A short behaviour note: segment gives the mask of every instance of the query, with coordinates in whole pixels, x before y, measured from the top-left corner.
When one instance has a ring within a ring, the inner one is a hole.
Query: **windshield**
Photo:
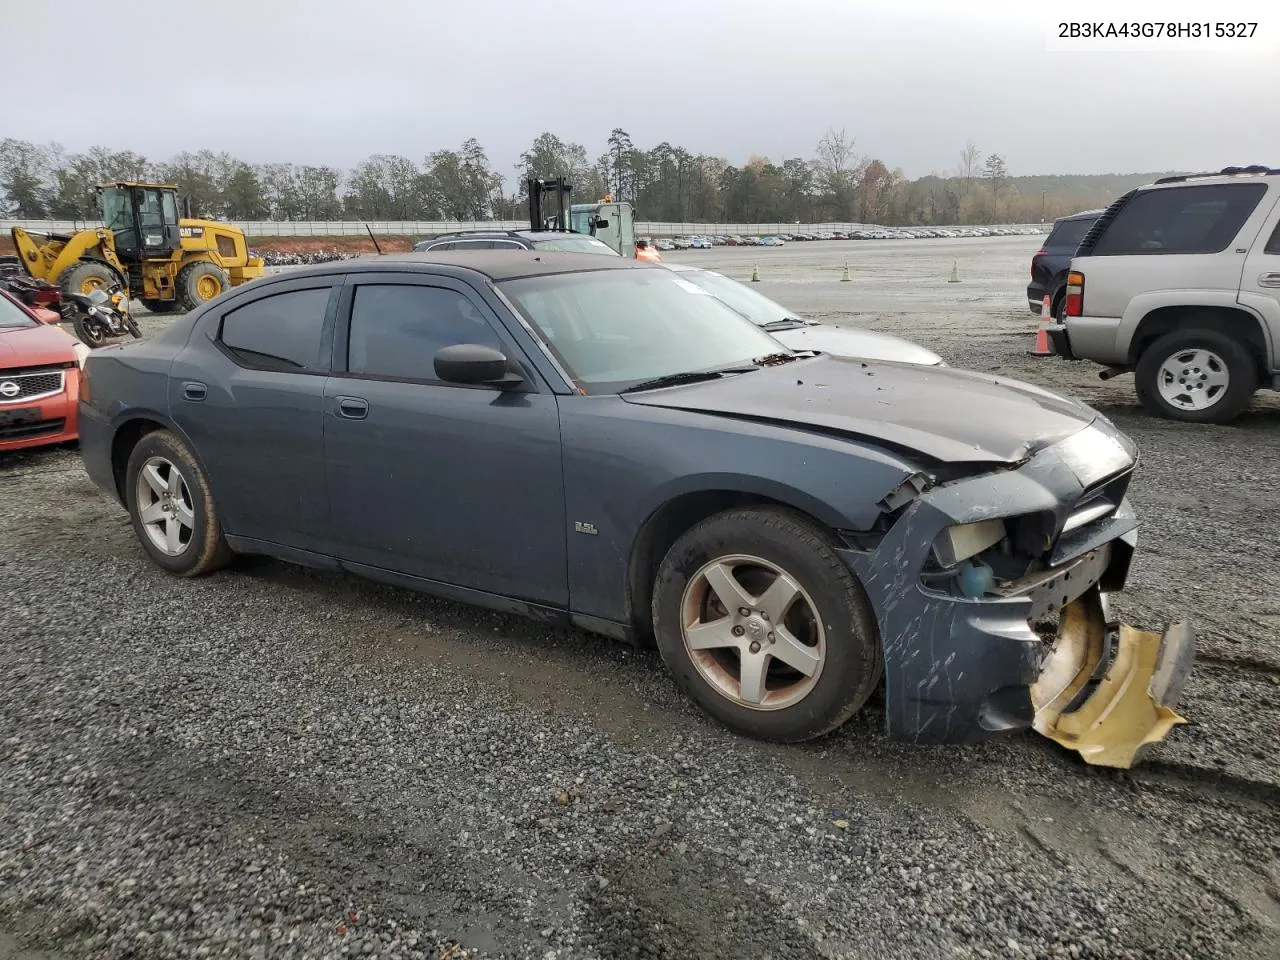
[[[589,253],[619,256],[619,254],[606,244],[592,237],[579,235],[562,234],[553,238],[533,240],[533,245],[538,249],[561,252]]]
[[[800,319],[791,311],[764,296],[729,278],[711,271],[691,270],[677,272],[679,276],[699,286],[725,302],[752,322],[759,326]]]
[[[38,323],[19,307],[5,296],[0,296],[0,329],[32,326]]]
[[[652,268],[538,276],[504,282],[498,285],[546,341],[571,376],[591,393],[615,392],[641,382],[680,373],[750,365],[753,358],[785,352],[786,348],[712,295],[665,269]]]
[[[105,227],[113,230],[122,230],[132,227],[132,212],[128,190],[121,188],[108,188],[103,190],[101,198],[103,221]]]

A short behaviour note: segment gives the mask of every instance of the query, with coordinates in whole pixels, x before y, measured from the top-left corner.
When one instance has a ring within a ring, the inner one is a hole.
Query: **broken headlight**
[[[950,568],[994,546],[1006,537],[1004,520],[995,519],[955,525],[945,528],[934,541],[933,550],[936,561],[944,568]]]

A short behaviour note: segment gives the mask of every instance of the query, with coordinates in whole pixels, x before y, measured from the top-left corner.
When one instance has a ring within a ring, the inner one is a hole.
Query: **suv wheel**
[[[1189,422],[1223,424],[1235,420],[1248,406],[1257,387],[1257,370],[1253,357],[1239,341],[1216,331],[1193,329],[1169,333],[1151,344],[1140,357],[1135,372],[1136,388],[1139,400],[1148,411],[1161,417]]]

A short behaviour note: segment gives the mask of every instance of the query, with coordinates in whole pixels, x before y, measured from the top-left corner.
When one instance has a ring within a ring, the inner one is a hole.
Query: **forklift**
[[[530,226],[531,231],[559,231],[589,235],[603,242],[624,257],[644,259],[661,259],[650,245],[636,240],[634,213],[630,203],[616,202],[608,194],[600,202],[575,204],[570,201],[572,186],[565,177],[547,179],[529,178],[527,182]]]

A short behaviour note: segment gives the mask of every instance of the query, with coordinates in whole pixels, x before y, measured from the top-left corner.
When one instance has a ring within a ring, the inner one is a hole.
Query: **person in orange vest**
[[[654,262],[661,262],[662,259],[658,251],[649,239],[637,239],[636,244],[636,259]]]

